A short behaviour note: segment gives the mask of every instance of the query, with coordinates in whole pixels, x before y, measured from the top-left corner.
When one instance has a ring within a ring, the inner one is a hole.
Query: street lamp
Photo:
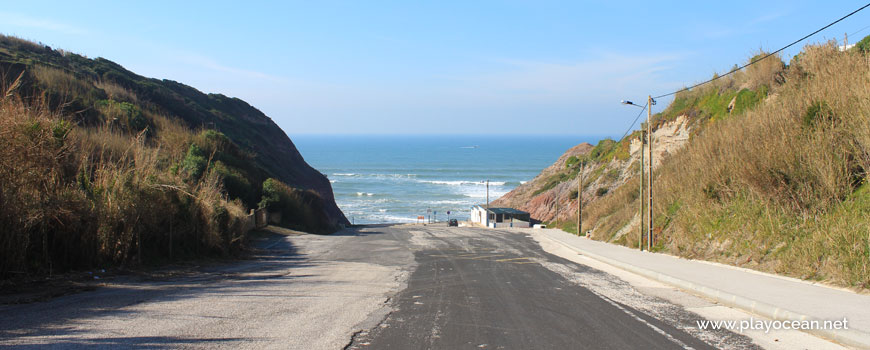
[[[657,103],[651,96],[648,96],[648,101],[646,106],[642,106],[627,100],[622,100],[621,103],[625,105],[631,105],[640,108],[647,108],[647,131],[645,134],[642,129],[641,142],[641,161],[640,170],[641,174],[640,179],[639,193],[640,207],[640,220],[641,220],[639,240],[639,249],[643,249],[642,243],[643,239],[643,223],[644,216],[643,203],[644,175],[644,144],[647,143],[649,144],[648,150],[649,154],[647,162],[649,167],[648,184],[648,195],[647,199],[648,203],[648,221],[649,223],[647,233],[647,251],[651,250],[652,233],[653,229],[652,206],[652,140],[651,117],[651,106]],[[645,142],[647,137],[649,142]]]
[[[621,103],[625,105],[629,105],[641,108],[645,108],[644,106],[638,105],[634,103],[631,101],[626,100],[622,100]]]

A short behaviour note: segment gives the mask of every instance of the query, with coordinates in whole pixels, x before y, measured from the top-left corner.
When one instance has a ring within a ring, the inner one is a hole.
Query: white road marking
[[[654,325],[641,318],[634,313],[618,304],[607,297],[594,291],[589,289],[592,293],[598,296],[598,297],[619,309],[636,320],[646,325],[652,329],[656,332],[664,336],[668,339],[684,349],[689,350],[694,350],[694,348],[684,343],[678,339]]]

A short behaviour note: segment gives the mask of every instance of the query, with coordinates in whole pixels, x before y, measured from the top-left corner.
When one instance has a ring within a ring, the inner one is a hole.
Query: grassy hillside
[[[226,254],[240,247],[244,232],[240,221],[250,208],[267,205],[279,209],[292,208],[290,215],[283,215],[283,225],[311,232],[327,233],[348,222],[334,203],[329,182],[323,175],[308,166],[285,133],[266,116],[241,100],[214,94],[205,94],[177,82],[143,78],[106,59],[92,59],[11,37],[0,36],[0,145],[0,226],[6,227],[0,235],[0,278],[88,267],[170,259],[207,253]],[[278,185],[286,195],[270,201]]]
[[[684,123],[683,127],[691,130],[690,139],[683,142],[689,145],[713,126],[721,124],[725,120],[737,118],[756,108],[769,98],[778,99],[777,93],[785,82],[787,67],[779,57],[773,57],[750,66],[745,71],[737,71],[732,74],[708,84],[676,94],[673,102],[663,111],[652,116],[654,135],[654,150],[662,149],[663,127],[677,123]],[[623,179],[622,183],[614,181],[608,188],[608,195],[597,197],[586,206],[584,231],[594,229],[600,238],[611,240],[616,239],[626,244],[637,244],[637,230],[631,230],[629,235],[614,237],[615,233],[629,225],[638,225],[637,208],[638,189],[639,155],[635,154],[631,158],[627,153],[630,142],[639,140],[642,132],[636,131],[610,147],[623,150],[621,157],[613,158],[590,159],[592,166],[601,169],[607,168],[615,171],[612,162],[621,160],[631,165],[621,167],[622,173],[611,177]],[[670,158],[672,154],[668,153],[663,157],[656,157],[657,164],[666,164],[671,162]],[[674,153],[678,154],[684,152],[681,148],[691,146],[679,145]],[[760,53],[749,59],[754,62],[766,53]],[[569,222],[557,220],[556,224],[569,227]],[[595,176],[584,181],[594,182]],[[646,129],[646,123],[642,123],[641,128]],[[741,144],[742,140],[731,140]]]
[[[870,289],[870,210],[867,184],[870,165],[870,68],[867,57],[858,52],[838,52],[834,44],[807,47],[780,76],[784,83],[776,89],[776,95],[754,109],[711,124],[693,138],[685,150],[668,159],[658,172],[654,189],[658,197],[653,209],[656,220],[655,233],[659,248],[679,255],[715,260],[787,274],[803,278],[824,280],[843,285]]]
[[[690,138],[674,152],[658,158],[654,182],[655,250],[692,258],[710,260],[857,288],[870,288],[870,187],[867,183],[870,166],[870,67],[866,50],[862,46],[847,52],[839,52],[834,43],[809,46],[787,65],[773,57],[707,85],[679,93],[665,111],[653,116],[653,128],[659,134],[678,120],[691,130]],[[583,231],[592,230],[594,238],[636,247],[638,240],[638,154],[629,152],[629,144],[639,138],[638,132],[618,141],[603,140],[593,152],[566,163],[562,172],[523,190],[538,192],[532,203],[545,196],[563,199],[544,204],[566,209],[555,214],[549,224],[573,230],[576,207],[576,183],[568,185],[578,174],[577,166],[586,164],[584,183],[591,188],[584,192]],[[609,173],[611,181],[602,181]]]

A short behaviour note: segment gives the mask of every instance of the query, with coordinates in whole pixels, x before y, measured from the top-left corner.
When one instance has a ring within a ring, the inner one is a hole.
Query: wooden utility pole
[[[653,228],[653,185],[652,181],[653,175],[653,134],[651,120],[651,107],[654,103],[651,95],[648,95],[648,100],[647,107],[648,117],[647,121],[649,144],[648,148],[649,152],[648,163],[649,167],[648,176],[648,220],[649,224],[647,234],[647,250],[651,251]]]
[[[582,221],[582,195],[583,171],[585,168],[585,164],[581,162],[581,167],[580,171],[578,175],[578,192],[577,197],[578,201],[577,224],[577,228],[578,236],[581,235]]]
[[[639,250],[643,251],[643,239],[645,222],[644,217],[645,217],[644,204],[644,180],[645,182],[644,173],[645,163],[644,163],[646,148],[646,132],[642,129],[640,140],[641,144],[640,155],[640,164],[639,168],[640,172],[639,187],[639,194],[638,198],[640,219],[639,226]]]
[[[486,180],[486,208],[489,209],[489,180]]]

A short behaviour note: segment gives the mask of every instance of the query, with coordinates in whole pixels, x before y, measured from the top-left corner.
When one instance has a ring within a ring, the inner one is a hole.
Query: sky
[[[289,135],[320,134],[549,134],[622,136],[640,110],[619,104],[624,99],[643,102],[647,95],[660,95],[708,78],[746,60],[762,49],[775,50],[865,5],[848,1],[604,1],[227,1],[26,1],[6,2],[0,9],[0,33],[13,35],[91,57],[104,57],[144,76],[178,81],[208,93],[218,93],[244,99],[274,119]],[[866,9],[809,39],[809,43],[837,40],[850,33],[850,43],[870,34],[870,9]],[[786,62],[804,43],[785,52]],[[669,101],[663,99],[652,111],[661,111]]]

